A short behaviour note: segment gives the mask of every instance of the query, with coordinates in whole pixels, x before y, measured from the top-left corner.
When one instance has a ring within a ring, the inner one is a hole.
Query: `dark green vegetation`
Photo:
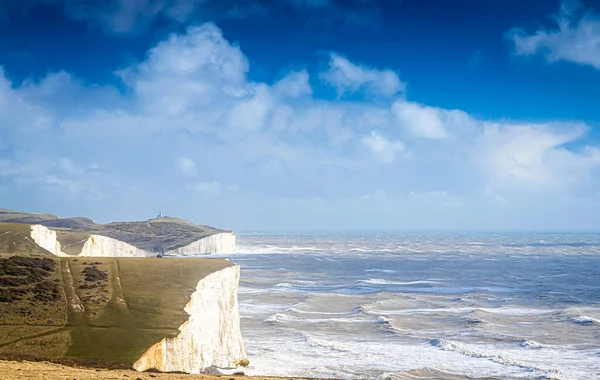
[[[133,222],[116,222],[105,224],[97,224],[91,219],[82,217],[72,218],[62,218],[49,214],[32,214],[0,209],[0,222],[15,223],[40,224],[57,231],[59,241],[64,252],[68,254],[79,254],[89,235],[94,234],[110,237],[149,251],[166,251],[183,247],[201,238],[225,231],[208,226],[197,225],[185,220],[171,217],[166,217],[151,219],[147,221]]]
[[[20,301],[26,299],[31,303],[46,303],[60,300],[62,295],[60,280],[56,279],[52,280],[52,274],[56,268],[56,263],[53,259],[47,258],[34,258],[17,256],[13,256],[8,258],[0,258],[0,303],[11,303]]]
[[[229,261],[219,259],[95,258],[30,257],[29,250],[44,253],[44,249],[26,244],[24,240],[15,238],[21,231],[23,225],[14,224],[10,234],[4,235],[27,249],[22,252],[0,250],[0,358],[22,358],[59,361],[72,360],[80,363],[129,367],[150,347],[164,338],[177,336],[179,328],[190,316],[183,310],[200,280],[208,274],[232,265]],[[12,246],[4,243],[3,248]]]

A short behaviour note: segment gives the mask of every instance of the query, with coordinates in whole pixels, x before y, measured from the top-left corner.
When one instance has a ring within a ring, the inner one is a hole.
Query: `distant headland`
[[[234,252],[236,247],[235,236],[232,231],[224,230],[205,225],[198,225],[183,219],[158,214],[156,218],[145,221],[123,222],[115,222],[104,224],[98,224],[88,217],[61,218],[53,214],[29,213],[0,209],[0,223],[23,224],[31,225],[31,238],[39,245],[56,255],[61,256],[147,257],[161,255],[187,255]]]

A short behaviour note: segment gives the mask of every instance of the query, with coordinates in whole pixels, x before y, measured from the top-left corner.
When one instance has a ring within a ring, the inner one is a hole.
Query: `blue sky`
[[[193,0],[30,0],[0,2],[0,207],[54,213],[64,216],[85,215],[100,221],[148,219],[159,211],[200,222],[238,230],[349,229],[525,229],[600,230],[600,1],[526,1],[518,2],[374,0],[199,1]]]

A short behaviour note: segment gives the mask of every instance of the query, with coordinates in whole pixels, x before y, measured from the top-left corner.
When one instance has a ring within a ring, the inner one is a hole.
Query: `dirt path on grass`
[[[85,309],[75,289],[75,284],[71,269],[69,259],[60,259],[60,268],[63,281],[63,285],[68,307],[68,324],[75,325],[82,319],[85,319],[84,313]]]

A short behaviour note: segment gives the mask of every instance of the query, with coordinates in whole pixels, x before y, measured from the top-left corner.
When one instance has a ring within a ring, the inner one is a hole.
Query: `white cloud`
[[[299,97],[303,95],[309,95],[313,92],[309,82],[309,73],[305,70],[301,70],[303,71],[292,72],[287,75],[276,83],[274,86],[274,90],[282,94],[290,97],[295,98]]]
[[[352,63],[347,58],[335,53],[330,53],[329,69],[321,74],[321,78],[336,87],[339,96],[360,91],[364,91],[372,95],[387,97],[392,97],[404,91],[405,85],[394,71],[390,70],[379,70]]]
[[[256,88],[250,96],[246,99],[240,99],[236,105],[230,110],[228,117],[228,124],[236,128],[256,130],[263,126],[267,115],[272,106],[272,101],[269,90],[266,86],[256,86]]]
[[[183,217],[204,216],[199,222],[221,221],[224,226],[244,220],[243,228],[255,227],[255,215],[262,210],[270,216],[264,222],[280,227],[297,225],[312,226],[316,219],[347,226],[349,220],[363,221],[363,227],[380,216],[391,226],[403,226],[390,210],[404,209],[409,220],[418,219],[418,225],[455,226],[456,213],[440,211],[439,205],[462,207],[465,225],[478,227],[485,210],[497,210],[493,202],[506,205],[486,225],[491,226],[525,204],[530,212],[556,208],[554,196],[591,196],[597,202],[598,185],[595,181],[600,159],[599,149],[586,140],[586,125],[574,123],[520,123],[516,121],[487,122],[459,110],[450,110],[393,98],[379,98],[375,103],[356,93],[351,99],[320,100],[309,92],[308,71],[292,73],[273,85],[247,80],[248,62],[240,47],[225,40],[218,28],[210,24],[188,29],[186,33],[172,35],[152,48],[143,59],[118,73],[127,91],[87,84],[65,73],[49,74],[47,78],[18,85],[0,74],[0,197],[11,205],[25,199],[42,212],[61,204],[60,214],[88,214],[99,219],[138,218],[146,215],[149,204]],[[344,93],[358,91],[374,92],[383,71],[360,66],[345,60],[346,69],[339,82]],[[272,199],[312,199],[304,217],[280,219],[291,209],[274,207]],[[403,86],[396,83],[377,95],[397,94]],[[445,189],[420,192],[414,189]],[[392,165],[402,158],[404,165]],[[374,159],[364,159],[367,152]],[[189,197],[191,191],[200,196]]]
[[[586,132],[585,126],[568,124],[564,125],[518,125],[486,124],[476,142],[476,148],[474,158],[483,169],[489,185],[495,189],[502,189],[514,191],[530,191],[534,192],[564,190],[576,185],[587,179],[592,171],[600,166],[600,149],[588,147],[579,152],[574,152],[566,148],[565,144],[580,140]]]
[[[391,108],[392,112],[401,126],[410,132],[413,136],[429,139],[444,139],[451,135],[471,134],[477,123],[473,117],[463,111],[457,110],[450,110],[422,105],[418,103],[405,101],[394,102]]]
[[[432,107],[423,106],[419,104],[410,102],[398,101],[392,107],[392,111],[402,126],[408,129],[416,136],[431,139],[444,139],[447,135],[445,128],[441,118],[442,110]]]
[[[220,30],[212,24],[206,24],[201,26],[189,28],[185,34],[179,35],[173,34],[148,52],[146,60],[138,64],[118,72],[124,82],[135,91],[135,99],[146,115],[159,112],[161,116],[195,116],[195,111],[201,109],[209,111],[208,119],[202,114],[204,122],[220,118],[233,101],[239,99],[246,100],[258,91],[247,85],[245,78],[249,63],[238,47],[231,45],[224,39]],[[165,120],[157,120],[166,126],[170,124]]]
[[[406,149],[403,143],[399,141],[390,141],[376,132],[371,132],[371,134],[363,137],[361,141],[367,146],[375,157],[384,164],[389,164],[393,162],[398,154],[405,153]]]
[[[508,33],[514,44],[515,54],[530,56],[538,54],[542,54],[549,63],[562,60],[590,66],[600,70],[600,16],[591,9],[582,14],[579,3],[565,1],[562,6],[559,15],[555,18],[556,24],[555,28],[540,29],[530,34],[520,28],[511,29]]]
[[[187,157],[179,157],[177,161],[177,167],[180,173],[188,177],[194,177],[198,175],[198,172],[196,163],[191,159]]]

